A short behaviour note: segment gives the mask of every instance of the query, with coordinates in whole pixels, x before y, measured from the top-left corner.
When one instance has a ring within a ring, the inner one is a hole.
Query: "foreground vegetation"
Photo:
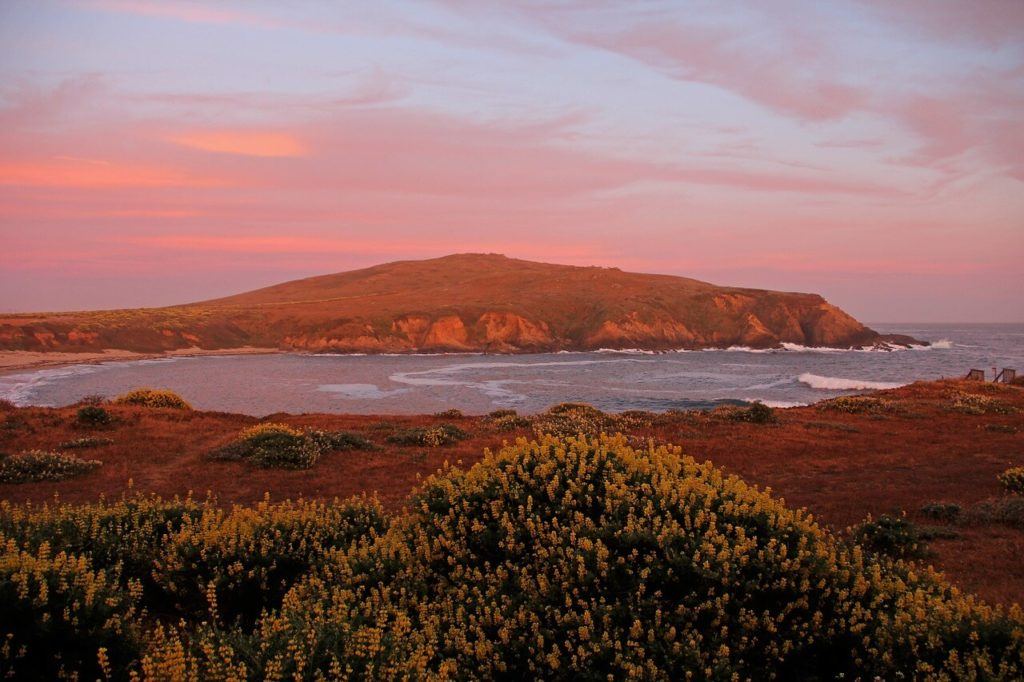
[[[622,436],[584,438],[543,436],[505,446],[468,470],[447,467],[422,483],[400,515],[388,516],[374,500],[269,502],[223,509],[215,501],[134,496],[112,503],[34,507],[0,502],[0,636],[0,674],[48,677],[169,679],[486,678],[815,679],[895,677],[1013,679],[1024,676],[1024,617],[1018,608],[993,608],[957,591],[931,570],[849,542],[821,528],[810,516],[708,464],[698,464],[672,447],[631,448]],[[572,420],[599,418],[574,407]]]

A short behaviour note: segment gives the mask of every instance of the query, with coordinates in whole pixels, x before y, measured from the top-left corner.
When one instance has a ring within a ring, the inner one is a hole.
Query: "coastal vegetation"
[[[60,481],[83,475],[101,466],[102,462],[95,460],[84,460],[72,455],[62,453],[37,450],[31,450],[15,455],[0,457],[0,483],[21,483],[45,481]]]
[[[806,513],[668,445],[634,449],[620,436],[557,438],[519,439],[466,469],[445,467],[414,491],[403,511],[388,515],[374,499],[270,502],[224,508],[215,501],[132,495],[113,502],[35,507],[0,502],[0,607],[5,614],[0,666],[5,674],[41,673],[49,677],[168,679],[466,678],[527,677],[577,679],[595,676],[739,678],[934,677],[1012,679],[1024,673],[1024,618],[1019,609],[989,606],[952,588],[931,569],[863,549],[821,527]]]

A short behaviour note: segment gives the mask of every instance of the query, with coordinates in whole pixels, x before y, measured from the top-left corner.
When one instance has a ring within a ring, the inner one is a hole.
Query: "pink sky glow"
[[[721,284],[819,292],[864,321],[1024,321],[1024,4],[1020,0],[721,3],[717,2],[466,2],[452,0],[355,4],[128,0],[9,0],[0,8],[0,312],[165,305],[217,297],[291,279],[397,260],[467,252],[496,252],[527,259],[683,275]]]

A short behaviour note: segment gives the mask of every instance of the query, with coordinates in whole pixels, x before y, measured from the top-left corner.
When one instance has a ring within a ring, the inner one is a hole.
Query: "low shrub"
[[[173,391],[160,389],[138,388],[119,396],[112,401],[116,404],[140,406],[155,408],[167,408],[183,410],[191,410],[191,405]]]
[[[264,423],[242,430],[234,441],[210,453],[210,458],[224,460],[244,460],[264,468],[303,469],[311,467],[319,458],[323,450],[323,444],[310,434],[280,423]]]
[[[13,402],[7,399],[0,399],[0,412],[7,412],[14,411],[18,408]]]
[[[376,501],[354,497],[347,501],[330,503],[303,501],[271,504],[268,500],[251,507],[234,507],[230,512],[209,508],[200,517],[186,520],[182,527],[168,539],[166,550],[155,564],[154,576],[157,582],[172,595],[183,613],[202,613],[209,607],[228,623],[239,620],[250,625],[264,609],[276,608],[294,582],[337,552],[374,539],[386,530],[387,522],[383,510]]]
[[[872,414],[876,415],[885,413],[894,409],[894,404],[890,401],[870,396],[842,396],[821,401],[816,404],[817,409],[824,411],[835,411],[850,414]]]
[[[358,450],[371,451],[381,449],[372,442],[358,433],[347,431],[310,431],[309,436],[315,440],[325,451],[347,451]]]
[[[989,432],[1013,434],[1018,432],[1018,428],[1009,424],[993,424],[986,424],[984,428]]]
[[[996,523],[1024,529],[1024,496],[1018,495],[1008,495],[1002,497],[985,500],[973,505],[968,511],[966,515],[968,523],[986,524]]]
[[[760,402],[753,402],[749,407],[737,409],[729,413],[729,418],[734,421],[744,422],[758,424],[774,424],[779,422],[778,418],[774,410],[770,407]]]
[[[658,415],[645,411],[639,410],[632,410],[609,416],[614,426],[615,430],[625,433],[632,431],[651,427],[658,418]]]
[[[104,408],[94,405],[87,405],[77,409],[75,423],[80,426],[91,427],[102,426],[110,424],[112,420],[111,414]]]
[[[32,552],[20,550],[14,541],[0,537],[0,661],[0,670],[7,679],[78,679],[125,678],[127,669],[141,656],[140,628],[136,620],[139,585],[133,582],[126,588],[122,587],[116,568],[95,570],[86,557],[62,553],[51,555],[48,545]]]
[[[605,413],[589,405],[576,403],[562,403],[552,407],[544,413],[537,415],[533,420],[532,424],[534,432],[539,435],[549,435],[557,437],[568,437],[581,435],[590,436],[596,436],[613,431],[613,423]]]
[[[102,462],[94,460],[84,460],[74,456],[61,453],[36,450],[32,450],[0,460],[0,483],[22,483],[46,481],[61,481],[86,474],[101,466]]]
[[[86,449],[100,447],[112,444],[113,440],[108,438],[90,437],[82,437],[69,441],[65,441],[57,447],[62,450],[69,449]]]
[[[949,410],[967,415],[1002,414],[1010,414],[1015,411],[1013,407],[989,396],[982,395],[960,391],[955,391],[947,395],[950,401]]]
[[[86,406],[96,406],[104,404],[107,400],[106,397],[100,394],[89,394],[83,397],[75,404]]]
[[[505,415],[490,419],[488,423],[496,429],[500,431],[511,431],[528,427],[532,424],[529,418],[520,416],[515,413],[510,415]]]
[[[450,424],[442,424],[428,427],[417,427],[397,430],[387,436],[386,440],[390,443],[402,445],[413,445],[433,447],[438,447],[451,444],[467,438],[468,434],[460,428]]]
[[[437,418],[448,419],[460,419],[465,417],[464,413],[460,410],[455,408],[451,408],[446,410],[435,413],[433,416]]]
[[[501,418],[518,416],[517,410],[513,409],[499,409],[491,412],[484,416],[483,421],[493,421]]]
[[[998,480],[1006,491],[1013,494],[1024,495],[1024,467],[1014,467],[1007,469],[997,476]]]
[[[926,517],[935,520],[950,523],[957,521],[960,518],[963,511],[961,505],[950,502],[933,502],[923,506],[920,511]]]
[[[909,521],[903,516],[882,515],[873,520],[869,515],[865,521],[850,530],[852,541],[870,551],[901,559],[920,558],[927,555],[928,547],[917,526]]]

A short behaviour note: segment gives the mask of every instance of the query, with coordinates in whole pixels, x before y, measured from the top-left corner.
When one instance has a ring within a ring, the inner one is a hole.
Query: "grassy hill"
[[[883,337],[817,295],[718,286],[681,277],[623,272],[617,268],[581,267],[537,263],[490,254],[458,254],[430,260],[396,262],[353,271],[293,281],[221,299],[164,308],[64,313],[22,314],[0,317],[0,350],[59,351],[98,351],[107,349],[152,352],[190,348],[208,350],[254,347],[309,351],[362,352],[461,351],[517,352],[596,349],[600,348],[691,349],[737,345],[766,348],[786,342],[811,346],[853,347],[884,342],[909,343],[910,337]]]

